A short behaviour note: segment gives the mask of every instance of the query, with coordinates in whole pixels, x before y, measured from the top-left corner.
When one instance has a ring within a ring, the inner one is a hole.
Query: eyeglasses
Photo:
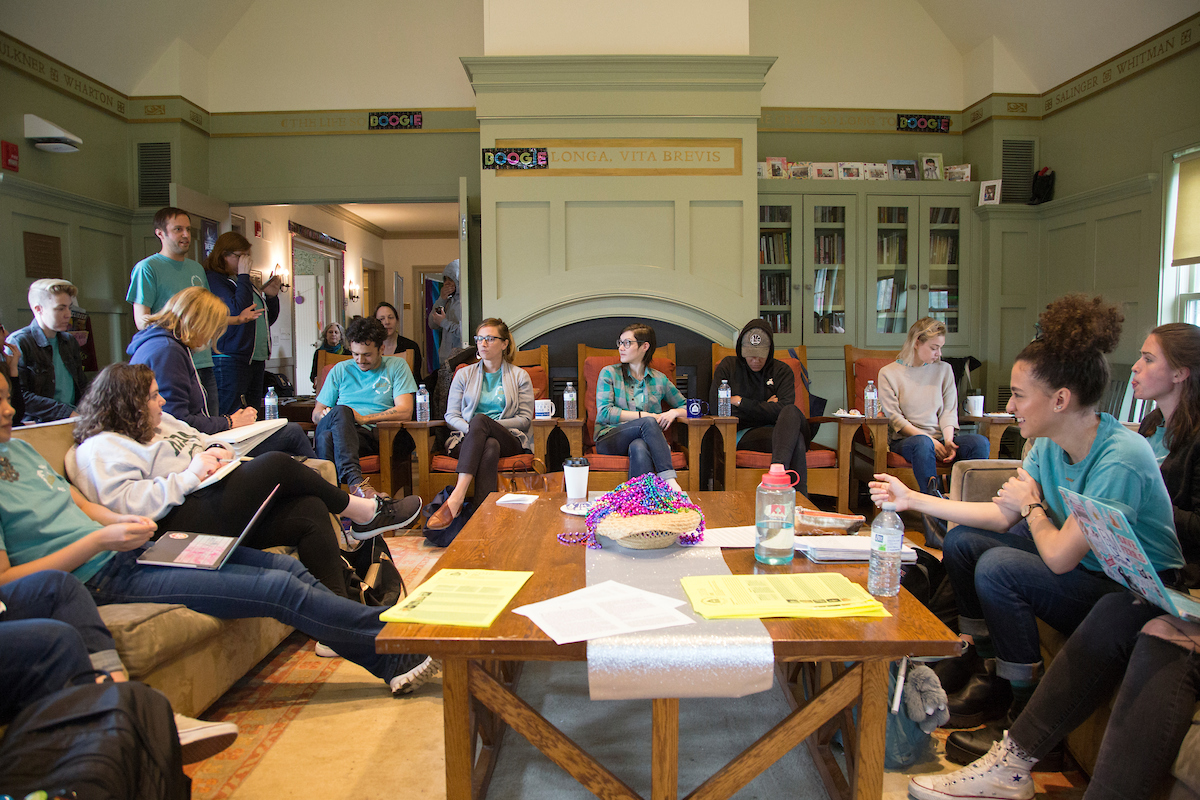
[[[476,344],[491,344],[498,341],[502,341],[501,337],[486,335],[477,335],[473,337]]]
[[[620,339],[617,343],[618,348],[633,348],[639,346],[639,341],[632,339]]]

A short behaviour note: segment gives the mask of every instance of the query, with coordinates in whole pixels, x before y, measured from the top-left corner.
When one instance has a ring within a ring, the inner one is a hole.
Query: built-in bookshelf
[[[775,334],[789,334],[792,330],[792,284],[791,277],[793,252],[792,247],[792,209],[790,205],[777,206],[759,206],[759,317],[767,321]]]

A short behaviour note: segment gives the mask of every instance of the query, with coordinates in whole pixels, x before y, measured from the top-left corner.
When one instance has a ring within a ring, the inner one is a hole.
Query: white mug
[[[588,480],[589,464],[585,458],[570,458],[564,461],[563,472],[568,504],[576,504],[586,502],[588,494]]]
[[[970,395],[966,397],[967,403],[968,416],[983,416],[984,398],[982,395]]]
[[[556,407],[553,401],[549,399],[537,399],[535,402],[535,419],[551,419],[556,412]]]

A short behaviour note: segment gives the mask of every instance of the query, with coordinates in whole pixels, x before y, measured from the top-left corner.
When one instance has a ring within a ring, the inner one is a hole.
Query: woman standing
[[[206,262],[206,271],[210,291],[224,302],[230,316],[237,316],[242,310],[252,307],[260,312],[256,319],[242,324],[230,324],[213,349],[214,371],[218,387],[219,414],[232,414],[244,406],[253,409],[261,409],[264,390],[265,363],[269,355],[269,326],[277,320],[280,312],[279,292],[282,282],[278,276],[271,278],[259,291],[253,285],[250,274],[252,263],[250,242],[241,234],[230,231],[219,236]]]
[[[597,414],[595,429],[595,448],[599,454],[629,456],[628,477],[634,478],[652,471],[675,491],[683,493],[672,464],[670,447],[663,433],[675,420],[686,416],[686,400],[666,375],[649,367],[657,346],[654,330],[645,324],[633,323],[622,329],[618,342],[619,364],[606,366],[599,373],[596,392]],[[665,402],[670,410],[661,410]]]
[[[384,355],[403,356],[405,351],[413,351],[413,360],[411,365],[413,376],[422,376],[422,356],[418,343],[400,334],[398,329],[399,315],[395,307],[386,301],[382,301],[377,304],[374,314],[375,318],[383,324],[386,334],[382,349]]]
[[[941,352],[946,340],[946,326],[940,321],[926,316],[910,326],[905,343],[896,360],[880,369],[878,377],[880,405],[889,422],[889,448],[911,463],[918,488],[923,492],[932,493],[930,483],[936,476],[937,463],[989,457],[989,441],[976,433],[956,436],[958,428],[958,395],[951,365],[941,360]]]
[[[474,503],[475,508],[492,492],[497,491],[499,459],[531,451],[531,442],[528,435],[534,414],[534,391],[528,373],[512,363],[516,347],[508,327],[501,319],[489,318],[480,323],[474,337],[480,360],[455,372],[449,394],[445,421],[453,431],[447,442],[448,455],[458,460],[458,479],[450,496],[428,521],[427,527],[434,530],[445,529],[461,513],[470,483],[475,482]]]

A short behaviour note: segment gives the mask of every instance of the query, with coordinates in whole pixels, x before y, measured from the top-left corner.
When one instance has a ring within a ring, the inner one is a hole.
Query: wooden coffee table
[[[831,797],[880,798],[882,785],[889,662],[904,656],[950,656],[959,653],[959,639],[904,589],[898,597],[883,600],[891,618],[767,619],[762,622],[772,637],[779,675],[794,711],[692,793],[689,798],[727,798],[803,741],[808,744]],[[505,610],[488,629],[389,623],[376,639],[379,653],[428,653],[442,659],[447,799],[484,798],[506,728],[512,727],[597,796],[635,799],[638,795],[515,694],[522,661],[586,661],[586,642],[558,646],[527,618]],[[556,533],[585,531],[584,520],[559,512],[565,495],[545,495],[529,507],[498,506],[489,498],[438,562],[438,567],[534,571],[508,608],[544,600],[585,587],[585,547],[560,545]],[[652,699],[652,800],[675,800],[678,795],[678,698]],[[753,523],[753,492],[692,492],[712,528]],[[756,567],[751,549],[723,550],[726,562],[735,574],[751,573]],[[848,772],[843,775],[828,746],[835,728],[842,729]],[[827,570],[798,557],[790,566],[757,569],[803,572]],[[851,579],[866,585],[866,566],[838,567]],[[848,710],[859,704],[857,726]]]

